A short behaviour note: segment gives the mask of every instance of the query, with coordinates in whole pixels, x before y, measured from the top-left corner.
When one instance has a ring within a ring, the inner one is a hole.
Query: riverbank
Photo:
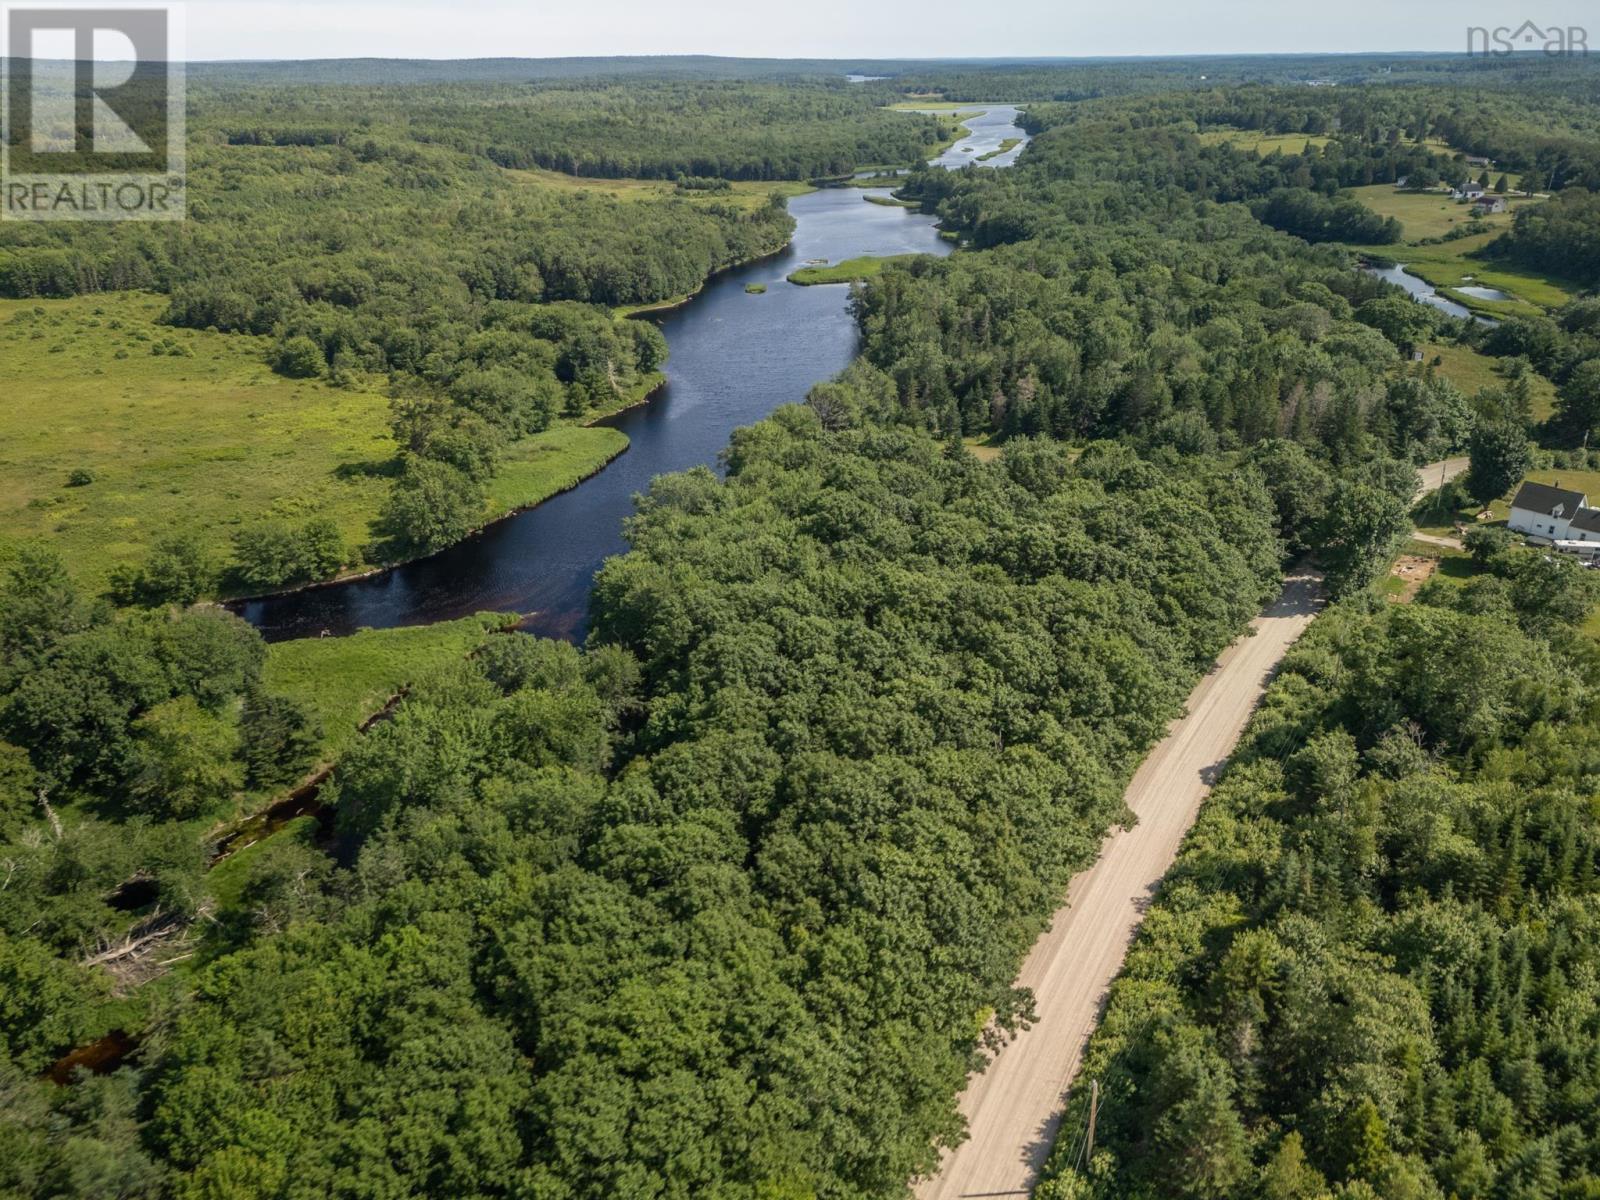
[[[1473,315],[1499,320],[1509,317],[1537,315],[1564,304],[1581,290],[1580,285],[1523,270],[1481,255],[1499,232],[1487,232],[1432,244],[1395,243],[1390,245],[1349,247],[1364,257],[1402,265],[1405,273],[1434,289],[1439,296],[1465,309]],[[1461,289],[1468,287],[1490,289],[1506,294],[1504,300],[1487,298]]]
[[[793,235],[777,248],[770,252],[735,261],[711,271],[693,291],[648,304],[615,307],[612,311],[614,316],[620,319],[654,318],[666,316],[679,311],[703,293],[707,287],[722,276],[740,269],[770,261],[781,256],[792,247],[793,239]],[[803,194],[819,190],[806,184]]]
[[[622,532],[636,495],[649,489],[655,477],[700,465],[716,466],[733,430],[765,416],[777,405],[802,401],[811,386],[843,370],[855,354],[858,332],[841,289],[787,286],[784,276],[811,258],[837,263],[860,257],[950,253],[931,217],[906,209],[865,204],[854,189],[816,189],[789,202],[797,223],[792,244],[776,255],[716,273],[690,300],[646,314],[668,339],[667,385],[655,399],[602,420],[631,439],[629,451],[580,486],[448,548],[376,578],[242,606],[240,610],[272,642],[371,627],[421,623],[493,608],[534,614],[527,628],[545,636],[579,639],[585,631],[592,574],[606,557],[628,549]],[[752,284],[769,289],[762,296],[747,293]]]
[[[497,523],[512,518],[574,488],[601,471],[628,448],[628,438],[601,422],[649,401],[662,389],[663,377],[656,372],[641,387],[642,394],[585,419],[582,424],[561,426],[520,440],[508,448],[499,469],[489,482],[485,519],[468,530],[456,544],[479,535]],[[382,563],[361,565],[326,579],[307,581],[283,588],[247,593],[221,592],[216,600],[228,608],[235,608],[264,600],[338,586],[376,577],[439,552],[434,551]]]

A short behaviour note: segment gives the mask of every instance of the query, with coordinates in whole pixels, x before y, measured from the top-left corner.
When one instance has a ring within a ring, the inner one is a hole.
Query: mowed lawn
[[[381,379],[351,389],[280,378],[265,366],[263,339],[172,328],[155,323],[166,302],[153,294],[107,294],[63,300],[0,301],[0,542],[39,536],[58,545],[81,584],[98,590],[117,565],[141,563],[156,538],[188,529],[202,536],[220,566],[228,562],[233,532],[259,520],[333,517],[352,551],[351,569],[361,569],[396,456]],[[626,436],[612,429],[561,426],[510,447],[484,513],[485,519],[537,502],[594,471],[627,446]],[[79,487],[68,482],[81,469],[92,479]]]
[[[1585,493],[1590,504],[1600,503],[1600,471],[1555,468],[1531,471],[1525,480]],[[1518,491],[1514,486],[1505,497],[1496,499],[1489,507],[1494,520],[1503,521],[1509,518],[1509,499]]]
[[[1385,183],[1349,189],[1350,193],[1366,207],[1384,217],[1395,217],[1403,227],[1403,241],[1410,243],[1426,238],[1439,237],[1470,224],[1471,206],[1451,199],[1447,192],[1399,192],[1392,184]],[[1508,212],[1485,214],[1478,222],[1480,228],[1498,232],[1509,226],[1518,207],[1541,202],[1536,199],[1508,197]]]

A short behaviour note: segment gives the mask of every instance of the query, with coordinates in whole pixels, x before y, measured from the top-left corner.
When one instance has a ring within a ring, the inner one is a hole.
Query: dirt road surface
[[[1115,830],[1106,840],[1096,864],[1071,882],[1067,902],[1027,957],[1017,982],[1034,990],[1039,1020],[1000,1051],[984,1073],[972,1077],[960,1103],[972,1136],[944,1159],[937,1175],[916,1185],[918,1200],[1028,1195],[1054,1139],[1066,1089],[1073,1076],[1107,990],[1117,973],[1154,889],[1168,869],[1207,792],[1286,651],[1305,629],[1323,603],[1320,575],[1302,568],[1287,579],[1280,597],[1252,622],[1252,634],[1233,643],[1188,698],[1187,715],[1177,720],[1131,779],[1125,799],[1139,820],[1131,830]]]
[[[971,1079],[959,1105],[969,1124],[971,1138],[943,1159],[939,1173],[915,1186],[919,1200],[1028,1195],[1054,1140],[1064,1098],[1108,988],[1119,970],[1148,901],[1173,860],[1205,797],[1285,653],[1324,603],[1319,574],[1304,570],[1289,577],[1278,600],[1252,623],[1252,635],[1232,644],[1190,696],[1186,712],[1138,769],[1125,796],[1138,821],[1132,830],[1116,830],[1106,839],[1096,865],[1072,881],[1067,900],[1024,963],[1017,983],[1034,991],[1039,1020],[1000,1051],[985,1072]],[[1414,503],[1469,468],[1463,455],[1419,467]],[[1454,539],[1423,537],[1444,544]]]
[[[1417,469],[1418,479],[1418,487],[1413,499],[1413,504],[1420,502],[1427,494],[1440,488],[1444,483],[1462,474],[1468,469],[1469,459],[1465,456],[1459,456],[1424,465]]]
[[[1461,539],[1449,536],[1428,534],[1415,530],[1411,535],[1413,540],[1424,544],[1437,546],[1450,549],[1460,550],[1464,549],[1464,544]]]

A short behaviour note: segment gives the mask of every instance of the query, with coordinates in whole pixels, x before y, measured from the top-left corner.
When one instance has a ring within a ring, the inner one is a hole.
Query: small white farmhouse
[[[1574,529],[1575,519],[1588,511],[1586,496],[1582,493],[1532,482],[1524,482],[1514,498],[1507,524],[1510,529],[1534,536],[1556,540],[1567,540],[1579,533],[1587,533],[1589,538],[1600,536],[1600,531],[1592,527],[1588,517],[1578,521],[1580,528]]]

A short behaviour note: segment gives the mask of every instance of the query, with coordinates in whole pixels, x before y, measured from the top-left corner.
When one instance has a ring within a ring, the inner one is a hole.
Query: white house
[[[1588,509],[1586,494],[1561,488],[1525,481],[1513,499],[1507,524],[1510,529],[1530,535],[1555,541],[1570,540],[1600,540],[1600,511]]]
[[[1568,540],[1580,542],[1600,543],[1600,510],[1582,508],[1573,517],[1569,526]]]

